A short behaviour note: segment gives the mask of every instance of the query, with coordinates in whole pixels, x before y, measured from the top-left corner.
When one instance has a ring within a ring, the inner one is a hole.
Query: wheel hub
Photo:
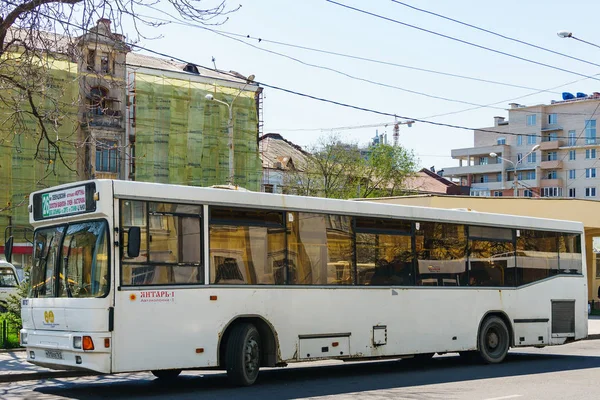
[[[487,343],[490,348],[494,349],[498,346],[499,342],[499,338],[497,333],[493,331],[490,331],[488,334],[487,339]]]
[[[259,353],[258,344],[255,339],[252,338],[247,341],[245,351],[245,368],[248,373],[254,373],[259,367]]]

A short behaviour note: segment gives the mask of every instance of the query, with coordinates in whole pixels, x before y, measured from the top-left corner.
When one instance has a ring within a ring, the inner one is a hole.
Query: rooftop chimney
[[[496,116],[494,118],[494,125],[495,127],[499,126],[503,121],[504,123],[505,117],[497,116]]]
[[[517,103],[509,103],[510,108],[513,109],[521,107],[521,105]]]
[[[107,32],[108,32],[112,31],[110,30],[111,20],[106,18],[102,18],[97,21],[97,25],[99,29],[103,29]]]

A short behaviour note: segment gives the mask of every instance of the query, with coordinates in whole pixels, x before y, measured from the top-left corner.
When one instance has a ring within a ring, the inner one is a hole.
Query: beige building
[[[395,197],[367,200],[385,203],[452,209],[463,209],[484,212],[578,221],[583,223],[586,237],[585,242],[588,283],[588,294],[589,300],[599,300],[597,295],[600,284],[600,253],[594,253],[594,238],[600,239],[600,213],[598,213],[598,202],[589,200],[537,198],[487,198],[468,196],[420,195],[422,196],[411,196]]]
[[[508,120],[503,117],[494,117],[494,126],[474,131],[474,147],[451,150],[452,158],[459,161],[460,166],[444,168],[443,176],[460,181],[461,185],[470,186],[470,196],[513,196],[516,181],[518,196],[533,197],[558,197],[594,199],[600,199],[600,141],[597,136],[597,120],[599,115],[600,93],[595,92],[590,96],[578,92],[577,96],[563,94],[567,100],[553,101],[547,105],[525,106],[513,103],[508,110]]]

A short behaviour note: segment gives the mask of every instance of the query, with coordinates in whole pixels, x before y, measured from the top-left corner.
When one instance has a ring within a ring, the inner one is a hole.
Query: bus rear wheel
[[[505,358],[508,352],[510,345],[510,335],[507,327],[504,321],[500,317],[492,316],[485,319],[480,329],[479,336],[479,354],[483,361],[488,364],[493,364],[502,362]]]
[[[177,378],[181,372],[182,371],[178,369],[174,369],[172,370],[151,370],[152,374],[160,380],[164,381],[168,381],[173,380]]]
[[[233,385],[240,386],[247,386],[251,385],[256,381],[259,372],[261,357],[261,344],[260,335],[257,329],[254,325],[248,323],[244,323],[235,326],[229,336],[226,345],[226,359],[227,375],[229,380]]]

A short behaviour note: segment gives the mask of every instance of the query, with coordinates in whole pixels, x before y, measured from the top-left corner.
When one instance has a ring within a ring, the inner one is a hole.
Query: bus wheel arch
[[[226,367],[226,351],[228,339],[236,326],[242,324],[250,324],[255,326],[259,333],[261,341],[261,367],[273,367],[279,364],[280,355],[277,331],[269,322],[259,315],[242,315],[234,318],[226,325],[219,337],[218,354],[218,365],[221,367]]]
[[[477,348],[480,358],[485,362],[490,364],[503,361],[508,351],[514,344],[514,334],[512,325],[507,315],[502,311],[488,311],[482,318],[479,325],[477,336]],[[493,343],[493,347],[497,346],[506,347],[506,351],[501,351],[498,355],[494,355],[492,350],[485,348],[485,339],[482,335],[492,331],[491,337],[498,343]],[[505,332],[506,337],[503,337]]]

